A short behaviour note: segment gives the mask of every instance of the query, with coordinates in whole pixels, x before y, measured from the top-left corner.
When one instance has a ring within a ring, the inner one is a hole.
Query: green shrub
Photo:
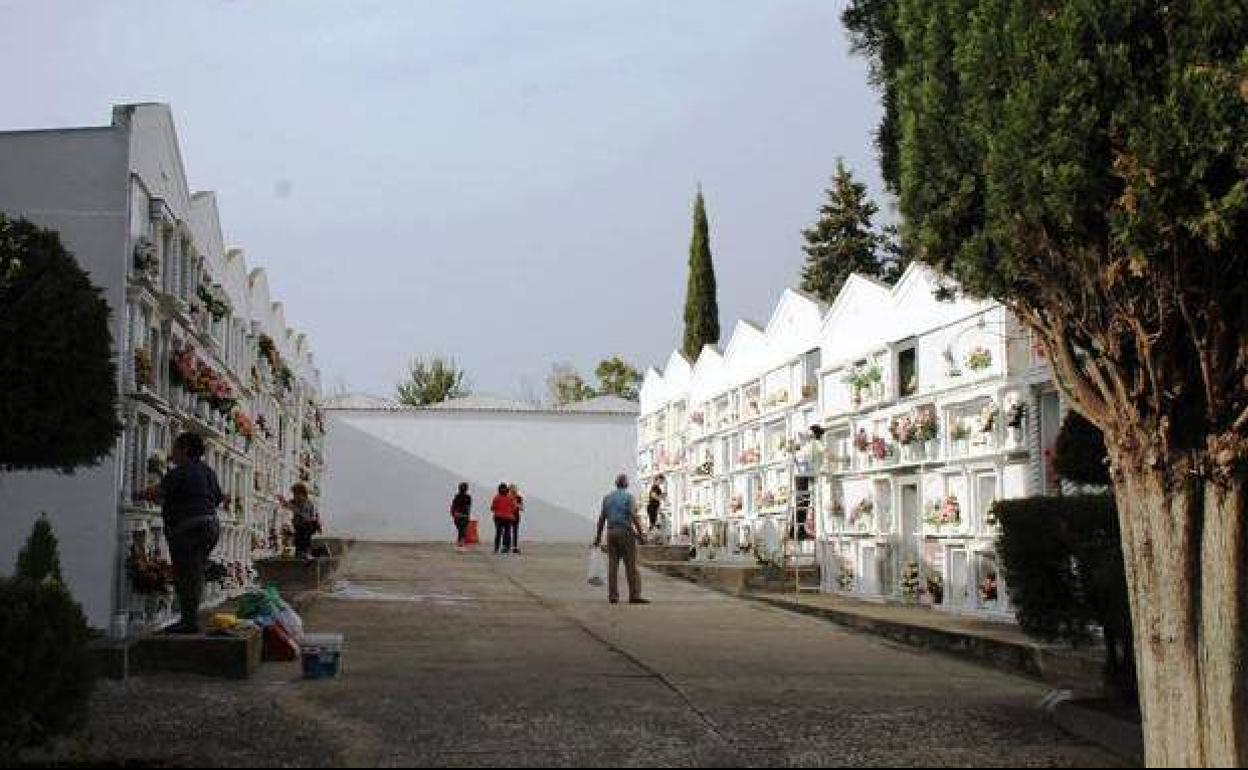
[[[17,575],[13,578],[0,578],[0,760],[11,758],[20,750],[73,730],[85,722],[89,698],[94,682],[88,643],[90,634],[84,614],[61,581],[57,540],[45,515],[35,525],[19,557]]]
[[[1106,645],[1106,677],[1126,698],[1135,696],[1135,679],[1131,619],[1115,502],[1110,495],[1084,495],[1061,497],[1038,497],[997,501],[992,509],[1003,531],[997,543],[1004,575],[1020,627],[1028,635],[1047,641],[1067,641],[1076,646],[1090,641],[1093,625],[1102,628]]]
[[[37,582],[49,578],[62,583],[62,578],[58,553],[58,542],[45,513],[37,520],[25,546],[18,556],[16,578],[29,579]]]
[[[0,758],[11,758],[21,749],[40,744],[55,736],[71,732],[86,721],[89,697],[94,683],[88,646],[89,630],[81,609],[60,582],[0,578],[0,743]]]

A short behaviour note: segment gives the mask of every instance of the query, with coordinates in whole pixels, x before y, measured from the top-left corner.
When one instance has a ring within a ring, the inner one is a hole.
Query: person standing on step
[[[292,500],[281,500],[281,504],[292,512],[292,521],[294,533],[295,558],[300,559],[312,559],[311,548],[313,536],[321,532],[321,524],[313,503],[311,502],[307,485],[299,481],[291,487]]]
[[[509,493],[515,503],[516,511],[511,533],[512,541],[512,554],[520,554],[519,543],[520,535],[519,537],[521,519],[524,509],[524,500],[518,489],[517,485],[513,483],[509,488]]]
[[[495,554],[508,554],[511,550],[511,534],[516,515],[516,505],[510,494],[510,489],[507,483],[499,483],[498,490],[491,504],[495,527],[495,541],[494,550]]]
[[[466,543],[467,535],[471,514],[472,499],[468,492],[470,486],[466,483],[459,483],[458,491],[451,502],[450,513],[457,531],[456,548],[462,550]]]
[[[644,539],[642,524],[638,516],[636,499],[628,492],[629,480],[626,474],[619,474],[615,483],[616,488],[603,499],[593,547],[601,547],[603,528],[607,526],[607,548],[609,559],[608,583],[610,604],[619,603],[618,568],[620,561],[624,561],[629,591],[629,604],[650,604],[649,600],[642,599],[640,579],[637,563],[637,543]]]
[[[217,509],[224,499],[216,474],[202,459],[206,449],[203,438],[195,433],[186,432],[178,436],[173,445],[171,456],[174,466],[161,480],[159,492],[162,503],[162,517],[174,573],[174,580],[181,616],[180,622],[169,629],[171,633],[196,634],[200,632],[199,611],[204,589],[206,568],[211,554],[221,537]]]
[[[656,530],[661,507],[666,496],[663,488],[664,478],[662,475],[658,475],[654,480],[648,494],[647,507],[647,513],[649,521],[650,531]]]

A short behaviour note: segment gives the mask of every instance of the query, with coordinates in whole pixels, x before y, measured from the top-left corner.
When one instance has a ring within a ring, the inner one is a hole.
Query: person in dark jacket
[[[174,443],[171,456],[174,466],[162,479],[160,489],[165,534],[169,547],[182,621],[169,629],[172,633],[195,634],[200,632],[198,613],[204,591],[205,573],[209,558],[221,537],[217,510],[224,497],[214,471],[202,461],[206,444],[201,436],[188,432],[178,436]]]
[[[291,489],[292,500],[281,500],[282,505],[291,511],[295,546],[295,557],[301,559],[311,559],[312,537],[322,531],[321,524],[314,505],[310,499],[309,490],[305,483],[300,482],[293,485]]]
[[[471,513],[472,499],[468,492],[470,486],[466,483],[459,483],[458,492],[454,497],[449,509],[457,531],[457,537],[456,548],[463,548],[466,542]]]

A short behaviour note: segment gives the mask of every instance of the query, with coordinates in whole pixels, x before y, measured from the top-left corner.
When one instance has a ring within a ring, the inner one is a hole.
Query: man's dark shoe
[[[629,603],[632,604],[651,604],[650,600],[642,598],[637,599],[631,599]]]

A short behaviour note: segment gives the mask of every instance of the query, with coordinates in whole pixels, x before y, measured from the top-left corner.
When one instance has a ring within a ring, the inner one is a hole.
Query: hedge
[[[1107,680],[1126,697],[1132,698],[1136,692],[1131,620],[1116,506],[1111,495],[1081,495],[1060,497],[1038,497],[998,501],[992,508],[1003,530],[997,545],[1004,575],[1020,627],[1028,635],[1047,641],[1066,641],[1076,646],[1091,641],[1093,627],[1101,627],[1105,639]]]

